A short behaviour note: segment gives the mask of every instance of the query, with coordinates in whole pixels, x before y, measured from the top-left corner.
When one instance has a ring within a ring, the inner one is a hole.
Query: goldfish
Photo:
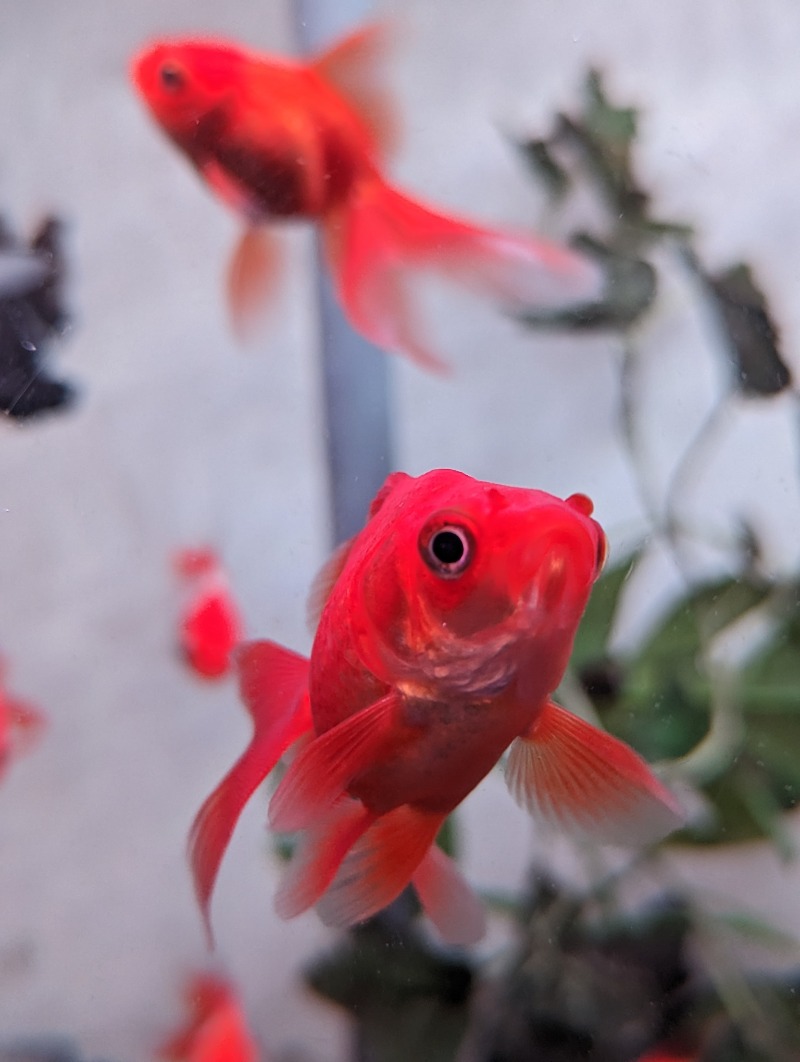
[[[230,42],[194,39],[156,41],[147,46],[132,60],[131,75],[136,89],[163,132],[188,159],[211,190],[245,220],[248,229],[231,261],[228,276],[229,299],[237,331],[245,332],[254,310],[275,286],[277,250],[260,227],[264,222],[299,219],[318,223],[341,305],[354,328],[386,351],[405,354],[427,369],[444,370],[444,363],[421,331],[408,284],[418,272],[436,271],[515,310],[594,299],[603,285],[598,265],[577,251],[546,240],[489,228],[436,211],[398,191],[384,177],[380,161],[392,122],[375,74],[386,32],[373,26],[355,31],[307,63],[256,53]]]
[[[189,587],[189,596],[179,621],[181,651],[186,661],[197,675],[210,679],[223,677],[230,669],[233,650],[242,639],[242,620],[220,561],[212,549],[182,549],[175,558],[176,570]]]
[[[39,736],[45,725],[44,715],[36,709],[8,693],[3,682],[5,666],[0,659],[0,780],[5,773],[12,758],[26,751]]]
[[[200,809],[190,833],[189,854],[198,900],[209,928],[209,905],[219,866],[240,813],[258,785],[292,746],[294,754],[269,803],[269,822],[274,831],[297,831],[298,844],[274,899],[278,915],[289,919],[314,905],[327,925],[347,927],[378,913],[412,883],[426,914],[446,941],[465,944],[479,939],[484,930],[484,911],[453,861],[434,843],[444,821],[509,749],[505,778],[515,799],[544,823],[604,842],[631,844],[659,840],[682,822],[682,811],[673,796],[631,748],[555,703],[551,697],[567,665],[576,629],[606,554],[606,539],[586,495],[575,494],[563,500],[543,491],[479,481],[455,470],[438,469],[418,477],[392,473],[372,503],[365,527],[337,550],[314,584],[311,607],[320,615],[309,659],[265,639],[244,644],[238,655],[239,690],[255,729],[248,748]]]
[[[251,1062],[266,1061],[259,1051],[247,1027],[240,1003],[231,987],[219,977],[208,974],[200,974],[193,977],[187,986],[186,999],[191,1013],[186,1025],[160,1048],[158,1057],[173,1062]]]

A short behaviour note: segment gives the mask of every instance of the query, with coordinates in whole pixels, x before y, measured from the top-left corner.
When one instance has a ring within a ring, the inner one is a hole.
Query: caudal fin
[[[377,345],[391,352],[406,354],[426,368],[442,372],[446,366],[421,333],[408,283],[420,271],[431,270],[498,302],[505,309],[516,311],[543,306],[553,307],[598,298],[602,284],[602,270],[583,254],[549,241],[483,227],[436,212],[407,197],[372,175],[357,184],[345,207],[329,218],[326,231],[328,252],[343,306],[354,326]]]
[[[238,661],[241,695],[254,723],[254,734],[247,749],[202,806],[194,821],[189,837],[189,856],[196,894],[210,940],[209,906],[220,864],[240,814],[254,791],[270,772],[290,745],[311,728],[311,716],[307,693],[308,660],[267,640],[247,644],[240,651]]]

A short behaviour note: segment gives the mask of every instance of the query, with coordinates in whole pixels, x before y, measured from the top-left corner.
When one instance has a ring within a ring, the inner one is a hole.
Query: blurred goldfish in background
[[[326,924],[346,927],[376,914],[412,882],[427,915],[448,942],[471,943],[484,932],[484,911],[453,863],[434,843],[445,819],[511,747],[505,776],[516,800],[547,823],[602,841],[628,844],[657,840],[680,824],[682,815],[674,799],[631,748],[555,704],[549,697],[562,678],[582,612],[606,555],[606,539],[586,496],[574,495],[564,501],[541,491],[482,483],[456,471],[437,470],[415,478],[399,472],[390,476],[373,502],[365,529],[339,549],[319,578],[312,598],[322,608],[310,661],[266,640],[246,644],[238,655],[241,694],[255,725],[250,746],[199,811],[189,840],[197,896],[206,917],[218,868],[237,820],[251,794],[295,741],[299,748],[270,802],[269,821],[277,831],[300,831],[300,840],[275,898],[279,915],[289,918],[315,905]]]
[[[259,1052],[247,1027],[241,1006],[230,986],[220,978],[207,974],[200,974],[190,980],[185,995],[190,1014],[186,1025],[160,1048],[158,1057],[169,1062],[260,1062],[267,1062],[266,1058]]]
[[[179,621],[179,635],[181,650],[188,664],[198,676],[211,679],[223,677],[230,670],[233,651],[242,639],[243,629],[238,607],[234,599],[225,573],[214,551],[207,548],[182,550],[175,557],[175,569],[187,585],[188,597]]]
[[[39,735],[45,726],[44,716],[32,706],[9,695],[4,684],[5,665],[0,659],[0,781],[5,773],[12,758],[26,751]]]
[[[539,239],[486,228],[436,212],[395,190],[382,176],[378,159],[392,121],[375,73],[385,35],[377,26],[352,33],[307,64],[255,53],[229,43],[188,39],[152,43],[134,59],[131,72],[137,89],[164,132],[183,151],[212,190],[243,217],[250,227],[232,260],[227,284],[236,329],[243,332],[276,280],[277,252],[256,224],[277,219],[308,219],[320,222],[328,261],[343,308],[353,326],[384,350],[406,354],[428,369],[444,368],[420,331],[405,282],[421,270],[436,270],[514,310],[597,298],[603,277],[595,264],[576,251]]]

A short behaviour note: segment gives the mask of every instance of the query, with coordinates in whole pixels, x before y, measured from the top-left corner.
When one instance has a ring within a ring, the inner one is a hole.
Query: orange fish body
[[[378,92],[365,84],[376,57],[380,34],[372,27],[352,34],[308,64],[252,53],[232,44],[209,41],[170,41],[153,44],[134,59],[132,70],[136,87],[162,129],[183,152],[214,191],[252,225],[276,219],[303,218],[321,222],[328,258],[343,306],[353,325],[379,346],[408,355],[430,368],[443,366],[420,332],[406,282],[419,269],[433,268],[515,309],[596,297],[600,284],[599,270],[579,253],[544,241],[488,229],[433,211],[392,188],[384,179],[379,166],[380,145],[388,120]],[[231,264],[229,287],[235,321],[240,328],[273,280],[275,256],[251,235],[244,239]]]
[[[381,910],[412,882],[425,910],[445,938],[454,942],[475,941],[483,931],[483,911],[454,865],[434,843],[443,821],[510,748],[506,779],[517,801],[548,822],[602,839],[631,843],[663,836],[681,821],[674,800],[631,749],[554,704],[549,698],[563,675],[579,620],[605,555],[605,538],[582,494],[563,501],[543,492],[484,483],[452,470],[437,470],[417,478],[392,474],[374,501],[366,527],[338,551],[318,582],[317,597],[325,599],[309,661],[270,642],[245,645],[239,659],[241,691],[256,728],[249,748],[198,813],[189,843],[197,894],[206,915],[220,860],[244,803],[292,743],[304,739],[270,802],[272,828],[300,832],[300,842],[276,896],[277,913],[288,918],[314,905],[329,925],[351,925]]]
[[[179,552],[175,560],[177,571],[188,587],[188,596],[179,621],[179,636],[182,655],[195,674],[208,679],[222,678],[231,668],[233,651],[242,639],[242,623],[239,611],[220,563],[214,552],[207,549],[187,549]]]

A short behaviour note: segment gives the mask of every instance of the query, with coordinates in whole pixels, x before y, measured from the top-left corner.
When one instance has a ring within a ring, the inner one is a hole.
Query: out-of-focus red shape
[[[5,687],[5,663],[0,659],[0,781],[12,758],[28,750],[35,741],[45,726],[45,718],[39,711],[28,704],[9,695]]]
[[[189,1015],[185,1025],[159,1048],[157,1057],[168,1062],[268,1062],[267,1057],[259,1051],[246,1025],[241,1006],[231,987],[222,979],[210,974],[199,974],[190,979],[185,994]]]
[[[181,650],[188,664],[197,675],[209,679],[222,678],[230,669],[232,652],[242,639],[243,630],[239,610],[232,595],[229,584],[216,553],[209,548],[179,550],[174,560],[176,570],[188,589],[188,596],[179,620],[179,637]]]

